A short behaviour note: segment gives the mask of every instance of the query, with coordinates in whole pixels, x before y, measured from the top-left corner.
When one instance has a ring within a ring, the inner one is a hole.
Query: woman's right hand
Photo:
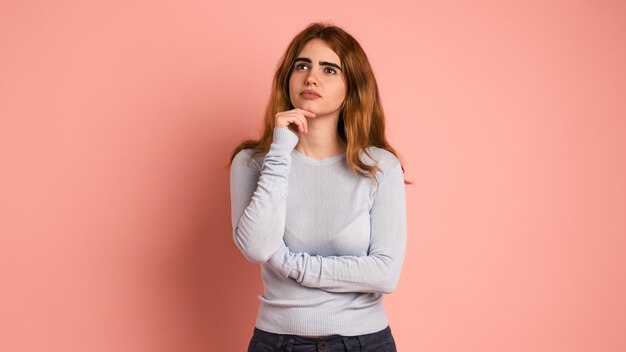
[[[308,133],[308,129],[306,117],[314,118],[316,115],[315,113],[302,109],[298,108],[294,108],[294,109],[277,113],[275,116],[275,127],[288,128],[297,135],[300,133]]]

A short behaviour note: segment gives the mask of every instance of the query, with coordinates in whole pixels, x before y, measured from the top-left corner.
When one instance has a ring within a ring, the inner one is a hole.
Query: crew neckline
[[[345,153],[340,154],[333,156],[319,159],[315,159],[311,157],[305,155],[299,152],[294,148],[291,153],[293,157],[306,163],[312,165],[325,165],[336,162],[340,160],[345,158]]]

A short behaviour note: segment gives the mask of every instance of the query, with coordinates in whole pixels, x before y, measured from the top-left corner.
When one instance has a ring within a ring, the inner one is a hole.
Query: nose
[[[313,70],[310,70],[306,76],[305,81],[305,85],[308,86],[312,84],[315,85],[317,85],[317,78],[315,75]]]

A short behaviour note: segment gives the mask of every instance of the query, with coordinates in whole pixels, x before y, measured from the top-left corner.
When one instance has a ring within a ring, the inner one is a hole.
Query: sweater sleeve
[[[273,141],[264,159],[260,174],[257,166],[251,164],[249,154],[243,150],[236,155],[232,162],[230,174],[231,216],[234,242],[248,261],[256,263],[265,263],[274,252],[284,244],[283,238],[285,225],[287,190],[291,161],[291,152],[299,140],[297,135],[288,129],[278,127],[273,130]]]
[[[404,259],[406,244],[406,212],[404,179],[400,163],[398,160],[385,174],[376,193],[370,213],[370,247],[366,256],[327,256],[313,255],[303,252],[295,253],[290,251],[283,241],[269,260],[269,266],[284,276],[295,280],[303,286],[322,289],[331,292],[366,292],[391,293],[396,289],[399,279]]]

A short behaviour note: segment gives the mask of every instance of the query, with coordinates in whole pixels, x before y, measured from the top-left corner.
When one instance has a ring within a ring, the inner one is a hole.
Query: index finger
[[[305,116],[314,117],[316,116],[316,114],[307,110],[306,110],[299,108],[294,108],[297,110],[302,111]]]

